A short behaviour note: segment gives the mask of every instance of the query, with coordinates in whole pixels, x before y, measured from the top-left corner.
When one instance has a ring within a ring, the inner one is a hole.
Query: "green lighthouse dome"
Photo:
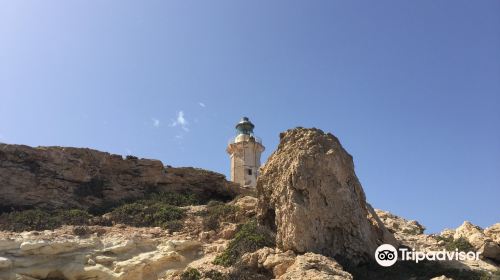
[[[236,126],[235,128],[236,128],[238,134],[253,135],[254,124],[250,121],[248,117],[243,117],[240,121]]]

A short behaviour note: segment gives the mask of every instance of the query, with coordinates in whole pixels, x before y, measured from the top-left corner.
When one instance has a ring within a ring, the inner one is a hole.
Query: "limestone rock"
[[[481,253],[483,257],[493,260],[500,263],[500,243],[495,242],[493,238],[498,238],[497,233],[497,228],[496,224],[484,231],[479,227],[467,221],[465,221],[462,225],[455,230],[454,239],[462,237],[468,240],[474,247],[477,250]]]
[[[221,229],[219,234],[220,238],[225,239],[232,239],[235,235],[238,229],[237,224],[233,223],[222,223],[220,227],[221,227]]]
[[[453,278],[445,277],[447,276],[441,275],[443,276],[435,277],[431,278],[431,280],[453,280]]]
[[[125,159],[121,156],[84,148],[56,147],[42,147],[34,148],[22,145],[0,144],[0,209],[20,209],[36,207],[45,208],[74,208],[87,209],[130,198],[142,198],[145,193],[155,190],[162,191],[176,191],[189,190],[197,193],[203,198],[230,198],[238,195],[239,185],[226,181],[224,175],[204,170],[192,168],[180,168],[164,167],[161,161],[145,159],[140,159],[130,156]]]
[[[476,249],[482,246],[486,237],[480,227],[476,226],[471,223],[467,221],[463,221],[465,222],[455,230],[454,239],[458,239],[458,238],[462,237],[468,240]]]
[[[444,229],[439,235],[442,237],[448,238],[452,237],[452,239],[455,234],[455,230],[451,229]]]
[[[479,248],[479,252],[481,252],[483,257],[496,261],[498,263],[500,263],[500,246],[499,244],[489,240],[486,240],[483,245]]]
[[[421,224],[414,220],[407,220],[398,216],[394,215],[389,212],[378,209],[375,209],[377,215],[383,222],[388,229],[390,231],[394,233],[401,232],[401,233],[418,235],[424,233],[425,227],[421,225]]]
[[[366,202],[365,194],[355,174],[352,157],[343,149],[337,138],[318,129],[310,129],[296,128],[281,134],[279,148],[271,155],[266,164],[261,170],[257,185],[258,200],[258,217],[264,223],[277,230],[277,247],[285,251],[292,250],[298,253],[314,252],[355,263],[372,259],[376,248],[383,243],[397,244],[395,238],[385,227],[376,214]]]
[[[497,223],[493,225],[489,227],[488,227],[484,230],[484,234],[490,238],[495,242],[498,244],[500,244],[500,223]]]
[[[257,205],[258,202],[256,197],[248,196],[244,196],[240,198],[239,198],[234,201],[234,205],[238,207],[245,215],[246,216],[254,216],[256,211]]]
[[[0,269],[10,268],[12,264],[12,261],[9,259],[4,257],[0,257]]]
[[[375,209],[378,216],[382,221],[390,232],[392,232],[398,241],[403,245],[413,248],[423,250],[436,250],[441,249],[439,242],[431,235],[424,234],[425,227],[417,221],[413,220],[408,220],[398,216],[386,211]],[[454,234],[454,230],[452,234]]]
[[[311,253],[306,253],[306,254],[297,256],[293,264],[287,269],[285,273],[278,278],[278,280],[293,280],[298,279],[321,280],[342,280],[353,279],[352,275],[343,270],[342,266],[333,259],[322,255]]]
[[[245,266],[250,267],[256,269],[261,269],[263,268],[269,271],[272,271],[274,276],[277,278],[284,274],[290,265],[294,263],[296,256],[294,252],[290,250],[286,252],[282,252],[282,251],[278,249],[265,247],[254,252],[244,254],[241,261]]]
[[[284,252],[279,249],[265,247],[254,252],[248,253],[242,256],[241,263],[247,267],[258,270],[263,269],[272,272],[275,278],[279,280],[304,279],[353,279],[351,275],[343,270],[342,266],[333,259],[317,254],[311,253],[307,253],[303,255],[297,255],[291,250]]]
[[[99,237],[93,235],[84,238],[63,233],[64,229],[41,232],[37,235],[32,235],[16,233],[9,233],[9,237],[2,237],[6,232],[0,232],[0,242],[9,245],[0,250],[0,279],[5,280],[30,279],[66,279],[71,280],[90,279],[123,280],[156,280],[167,270],[183,269],[187,264],[197,258],[202,245],[197,241],[186,238],[178,239],[173,237],[163,236],[152,238],[155,229],[121,228],[111,228],[109,232]]]

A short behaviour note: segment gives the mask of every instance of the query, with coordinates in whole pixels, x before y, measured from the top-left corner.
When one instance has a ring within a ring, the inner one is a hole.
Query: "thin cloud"
[[[202,102],[197,103],[200,104],[198,105],[204,108],[207,106]]]
[[[153,118],[151,119],[153,123],[153,127],[154,127],[158,128],[160,125],[160,120],[155,118]]]
[[[184,131],[188,132],[189,130],[188,126],[189,124],[185,117],[184,118],[184,113],[182,110],[178,112],[176,120],[172,122],[171,126],[173,127],[180,126]]]

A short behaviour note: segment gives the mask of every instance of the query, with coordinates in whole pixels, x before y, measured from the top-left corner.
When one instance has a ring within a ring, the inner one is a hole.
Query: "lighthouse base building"
[[[249,120],[247,117],[243,117],[240,122],[236,126],[236,136],[230,140],[226,150],[230,156],[231,164],[231,181],[239,184],[245,187],[255,187],[257,178],[259,173],[261,153],[266,149],[262,144],[261,140],[253,134],[254,125]]]

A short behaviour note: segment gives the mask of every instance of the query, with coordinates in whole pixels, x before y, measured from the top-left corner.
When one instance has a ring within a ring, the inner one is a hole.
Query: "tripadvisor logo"
[[[398,250],[393,246],[389,244],[382,244],[376,249],[375,254],[375,259],[379,265],[386,267],[394,265],[398,259],[399,254],[399,260],[406,261],[413,261],[416,263],[426,260],[427,261],[443,261],[458,260],[462,261],[467,260],[478,260],[481,252],[475,252],[471,251],[465,252],[456,250],[450,252],[445,250],[437,251],[427,251],[427,252],[411,250],[407,248],[399,248]]]
[[[394,246],[393,246],[389,244],[382,244],[376,249],[375,254],[375,258],[378,264],[382,266],[387,267],[392,266],[397,260],[397,251]]]

